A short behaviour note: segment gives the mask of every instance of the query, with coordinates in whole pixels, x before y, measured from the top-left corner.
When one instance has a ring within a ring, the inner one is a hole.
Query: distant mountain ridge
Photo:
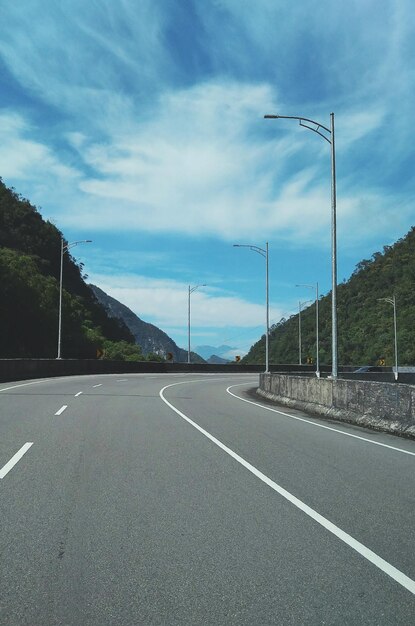
[[[141,348],[142,353],[146,356],[153,353],[166,358],[170,352],[173,356],[173,361],[178,362],[187,362],[188,355],[187,351],[179,347],[166,333],[156,326],[141,319],[128,307],[106,293],[96,285],[90,284],[90,287],[94,293],[97,299],[107,312],[110,317],[120,320],[126,325],[134,337],[136,342]],[[204,362],[204,359],[192,351],[191,356],[192,362]]]
[[[225,359],[217,355],[212,354],[207,360],[207,363],[214,364],[226,364],[230,362],[229,359]]]
[[[227,345],[215,346],[205,345],[195,347],[197,353],[203,358],[207,360],[212,357],[219,358],[223,360],[221,362],[234,360],[233,359],[236,348]]]

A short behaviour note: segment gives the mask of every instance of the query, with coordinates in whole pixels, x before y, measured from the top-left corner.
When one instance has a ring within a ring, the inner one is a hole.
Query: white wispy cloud
[[[0,53],[10,70],[20,83],[30,90],[41,100],[55,106],[70,115],[84,118],[91,127],[95,125],[102,130],[106,123],[111,124],[117,118],[122,125],[118,107],[126,108],[138,94],[144,102],[148,92],[153,93],[157,84],[164,75],[167,79],[171,70],[164,48],[162,30],[166,14],[161,5],[150,0],[141,0],[139,4],[126,0],[115,3],[111,0],[102,0],[98,3],[86,3],[82,0],[58,3],[41,0],[23,0],[18,4],[11,3],[3,9],[3,28],[0,27]]]
[[[181,327],[187,327],[188,293],[188,285],[178,281],[160,279],[153,277],[133,275],[118,275],[115,279],[104,275],[93,274],[89,277],[90,281],[127,306],[143,319],[151,322],[162,328]],[[192,325],[206,329],[222,327],[242,328],[257,327],[263,323],[265,316],[265,306],[252,303],[233,295],[217,294],[212,288],[204,287],[193,293],[191,297]],[[271,319],[280,319],[284,313],[283,309],[277,305],[271,307]]]
[[[408,196],[400,198],[399,210],[384,181],[372,179],[382,165],[398,173],[400,160],[408,157],[413,150],[406,126],[412,114],[407,96],[415,84],[410,62],[414,21],[408,0],[380,6],[372,0],[341,7],[313,0],[305,7],[274,0],[259,0],[253,11],[251,3],[228,0],[192,5],[199,22],[197,32],[183,29],[179,7],[149,0],[90,3],[73,0],[72,4],[22,0],[19,4],[6,5],[7,28],[0,26],[0,53],[10,72],[30,93],[62,114],[60,147],[40,142],[29,119],[3,113],[2,137],[7,150],[0,159],[1,174],[9,180],[33,180],[35,201],[47,190],[46,213],[52,205],[55,217],[65,227],[112,231],[174,232],[189,235],[202,233],[224,239],[267,236],[316,246],[326,242],[330,203],[329,152],[327,144],[294,124],[262,120],[264,113],[299,113],[328,122],[328,112],[335,107],[338,160],[338,221],[344,225],[345,242],[384,230],[387,219],[410,214]],[[189,55],[178,56],[177,35],[185,37],[189,54],[205,53],[204,66],[185,74]],[[366,153],[365,166],[356,171],[352,162]],[[59,152],[66,140],[70,153]],[[365,222],[361,224],[361,209],[365,209]],[[342,28],[346,15],[350,29]],[[73,162],[74,150],[78,151],[76,167]]]
[[[42,142],[36,141],[30,136],[37,131],[22,115],[9,111],[0,111],[0,143],[2,147],[0,154],[0,173],[6,178],[41,180],[45,183],[57,178],[61,181],[76,181],[80,176],[80,172],[76,168],[72,167],[59,158],[53,150]]]
[[[164,95],[155,111],[153,119],[142,126],[134,124],[128,135],[100,144],[75,136],[83,159],[97,174],[95,178],[85,177],[80,183],[80,188],[86,195],[78,209],[65,217],[65,224],[83,224],[84,228],[113,229],[137,229],[152,232],[178,232],[190,235],[202,232],[228,240],[249,235],[257,237],[266,232],[288,239],[321,240],[330,218],[329,153],[325,145],[318,145],[315,166],[287,175],[284,171],[285,161],[304,160],[303,154],[311,155],[311,148],[302,132],[288,139],[281,135],[272,141],[262,142],[258,135],[264,111],[269,110],[275,98],[273,90],[263,85],[225,84],[219,81]],[[347,119],[352,130],[347,137],[347,146],[351,145],[380,124],[381,114],[371,117],[369,124],[365,115],[357,113]],[[344,214],[352,218],[357,215],[361,202],[358,194],[351,198],[343,191],[342,200],[349,210]],[[378,206],[384,209],[385,201],[380,192],[377,200]]]

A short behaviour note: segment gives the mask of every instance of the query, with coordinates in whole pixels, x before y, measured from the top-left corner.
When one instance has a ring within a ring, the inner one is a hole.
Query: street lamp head
[[[191,287],[191,285],[190,284],[188,288],[189,292],[189,297],[190,299],[190,294],[192,293],[201,287],[203,287],[208,286],[205,284],[198,284]]]
[[[265,258],[267,258],[268,254],[268,241],[266,245],[266,249],[264,249],[258,246],[250,244],[233,244],[233,247],[243,247],[248,248],[253,251],[258,253],[261,255]]]
[[[66,250],[70,248],[78,245],[84,243],[92,243],[92,240],[76,240],[78,241],[71,242],[66,244],[64,247]],[[63,236],[61,239],[63,245],[64,240]]]

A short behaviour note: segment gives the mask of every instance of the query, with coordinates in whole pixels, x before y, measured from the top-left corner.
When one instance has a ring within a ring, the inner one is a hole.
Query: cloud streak
[[[42,2],[24,2],[26,11],[11,5],[7,9],[9,28],[1,31],[0,53],[15,77],[51,106],[58,107],[66,117],[60,145],[67,148],[62,160],[55,145],[44,145],[30,137],[32,125],[21,116],[21,125],[6,133],[8,159],[3,159],[3,175],[13,181],[27,179],[32,169],[44,189],[49,183],[48,172],[60,179],[72,177],[74,186],[69,195],[71,213],[56,194],[49,194],[57,217],[64,226],[114,230],[143,230],[150,233],[174,232],[192,236],[200,232],[227,240],[265,233],[286,241],[301,239],[307,245],[325,242],[328,221],[329,173],[327,145],[288,123],[263,121],[264,112],[300,113],[296,102],[280,95],[287,75],[298,73],[297,58],[304,58],[306,44],[313,47],[313,75],[305,73],[300,77],[310,88],[310,103],[301,104],[301,113],[328,122],[327,102],[316,94],[331,76],[355,77],[358,99],[349,88],[345,103],[339,106],[337,133],[339,206],[347,232],[354,231],[363,239],[367,234],[355,225],[364,199],[369,198],[382,214],[394,213],[389,194],[381,180],[375,184],[369,173],[376,158],[385,158],[389,165],[398,166],[393,156],[397,139],[400,151],[411,150],[401,131],[399,120],[392,118],[393,131],[398,133],[385,156],[379,154],[377,143],[385,147],[385,124],[398,93],[403,93],[414,81],[405,56],[411,31],[406,18],[407,3],[403,0],[373,16],[374,2],[354,4],[348,13],[356,38],[352,48],[347,33],[341,38],[337,36],[342,20],[342,11],[333,12],[329,3],[313,2],[313,10],[305,13],[303,8],[262,0],[254,16],[248,5],[231,0],[193,5],[194,29],[185,33],[195,55],[201,58],[199,66],[186,67],[185,58],[178,53],[177,30],[186,18],[178,9],[147,1],[137,4],[125,0],[117,7],[108,0],[87,6],[74,0],[73,5],[50,3],[46,12]],[[390,22],[389,46],[376,40],[376,27],[386,16]],[[385,80],[392,80],[397,90],[376,103],[376,94]],[[354,171],[353,160],[366,150],[372,155],[365,168]],[[267,50],[276,62],[266,75],[258,70]],[[336,68],[325,62],[331,47],[335,50]],[[395,79],[398,62],[407,82]],[[31,24],[29,38],[18,24]],[[308,23],[308,37],[302,42],[304,23]],[[374,221],[368,227],[372,232],[381,226]],[[359,21],[371,15],[363,30]],[[356,71],[359,61],[367,70]],[[339,83],[339,96],[347,88]],[[369,100],[362,109],[363,93]],[[37,164],[45,163],[43,176]],[[209,72],[217,72],[213,78],[205,79]],[[189,71],[183,86],[184,68]],[[319,83],[314,73],[321,71]]]
[[[187,324],[188,294],[188,285],[177,281],[161,279],[154,277],[133,275],[118,275],[115,280],[105,275],[93,274],[88,278],[93,284],[97,284],[110,295],[120,301],[146,320],[162,327],[176,327]],[[265,306],[254,304],[234,295],[227,295],[208,286],[195,291],[191,296],[192,310],[192,324],[197,327],[209,328],[228,327],[245,328],[256,327],[262,324],[265,318]],[[271,313],[271,319],[279,319],[283,316],[284,312],[279,306],[272,306]]]

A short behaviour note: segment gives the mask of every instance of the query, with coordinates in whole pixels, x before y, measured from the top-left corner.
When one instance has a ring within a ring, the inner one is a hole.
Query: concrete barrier
[[[141,362],[115,361],[93,359],[89,360],[67,359],[33,359],[0,359],[0,382],[14,381],[28,379],[48,377],[90,374],[104,374],[143,373],[147,372],[162,373],[235,373],[239,372],[250,373],[259,373],[264,371],[264,365],[250,365],[233,362],[222,364],[197,363],[191,364],[186,363],[152,362],[145,361]],[[312,376],[316,366],[289,364],[287,365],[271,365],[271,371],[280,371]]]
[[[93,374],[110,374],[143,373],[151,372],[156,373],[233,373],[237,372],[252,373],[260,373],[265,367],[258,365],[249,365],[234,363],[219,365],[203,363],[199,364],[156,362],[136,362],[103,360],[49,359],[0,359],[0,382],[16,381],[29,379],[62,376]]]
[[[407,384],[354,380],[319,378],[261,373],[258,393],[283,405],[293,407],[310,413],[377,429],[397,433],[410,437],[415,437],[415,387]]]

